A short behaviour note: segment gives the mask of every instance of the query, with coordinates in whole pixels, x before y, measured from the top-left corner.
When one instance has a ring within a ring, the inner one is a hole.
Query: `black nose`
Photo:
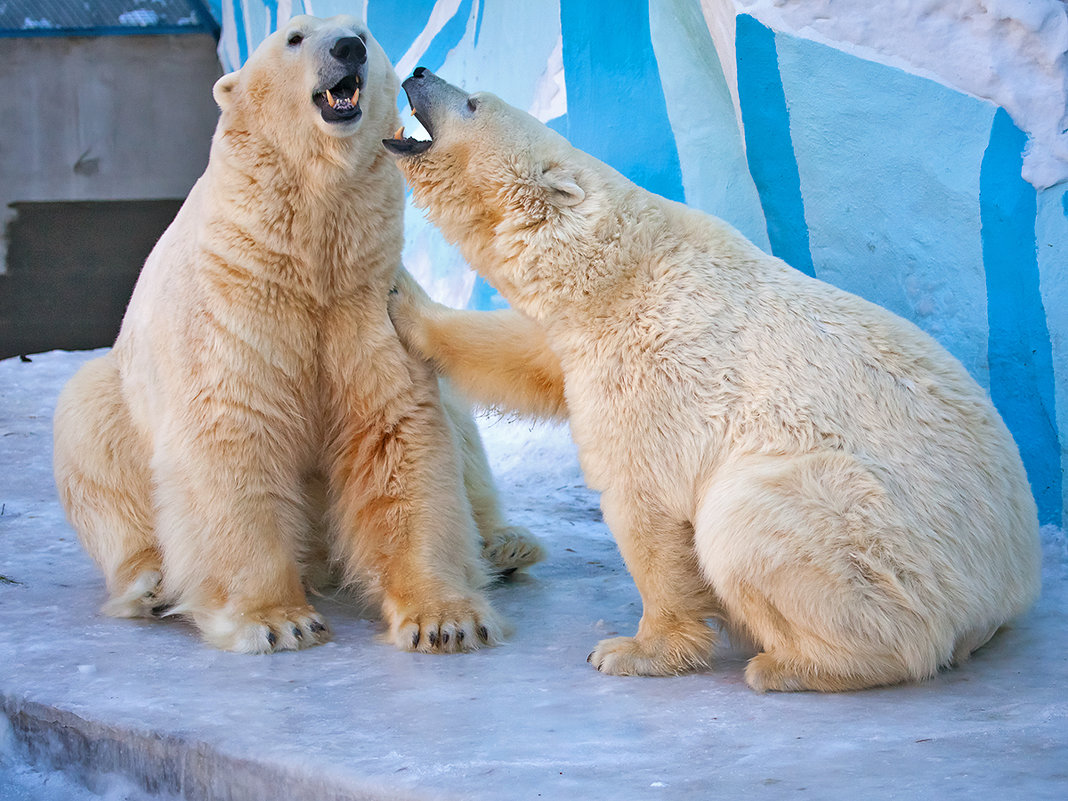
[[[337,40],[330,50],[330,54],[343,63],[354,65],[363,64],[366,60],[366,46],[363,40],[358,37],[345,37]]]
[[[417,79],[423,78],[428,71],[425,67],[419,66],[413,71],[412,76]]]

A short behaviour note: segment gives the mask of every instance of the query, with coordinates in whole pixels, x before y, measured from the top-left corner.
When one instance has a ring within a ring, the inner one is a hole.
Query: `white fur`
[[[398,159],[418,202],[478,271],[502,292],[518,312],[478,315],[436,307],[407,286],[393,314],[401,335],[476,398],[533,414],[568,414],[587,482],[602,493],[602,509],[643,598],[644,613],[636,635],[600,642],[590,659],[600,670],[618,674],[668,674],[709,665],[715,636],[704,621],[714,617],[751,638],[761,650],[747,668],[746,679],[757,690],[845,690],[926,677],[967,654],[1031,604],[1040,588],[1036,510],[1015,444],[986,395],[951,355],[910,322],[795,270],[759,250],[724,222],[644,191],[517,109],[483,93],[474,112],[428,106],[435,142],[424,154]],[[498,330],[509,325],[524,333],[522,348]]]
[[[87,365],[71,380],[60,397],[55,420],[55,476],[70,521],[105,574],[112,599],[104,610],[120,616],[178,613],[190,616],[211,644],[236,651],[266,651],[305,647],[327,639],[328,630],[307,601],[303,585],[330,559],[384,608],[392,641],[402,648],[436,651],[464,650],[499,639],[502,625],[481,594],[488,569],[510,571],[540,559],[542,550],[526,536],[524,554],[498,554],[496,545],[517,535],[503,522],[474,423],[455,399],[440,396],[438,381],[427,365],[404,350],[386,314],[386,299],[400,264],[404,183],[380,143],[397,126],[396,77],[381,49],[357,19],[296,17],[261,45],[241,70],[219,79],[214,92],[222,110],[207,169],[145,263],[113,351]],[[337,64],[328,51],[340,37],[364,37],[368,53],[359,120],[325,123],[312,98]],[[495,561],[482,563],[482,546]],[[465,637],[442,637],[463,628]]]

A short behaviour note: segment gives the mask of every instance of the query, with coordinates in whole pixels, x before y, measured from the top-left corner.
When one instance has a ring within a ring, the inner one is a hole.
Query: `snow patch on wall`
[[[772,29],[834,46],[851,54],[920,75],[1004,107],[1030,139],[1024,161],[1022,176],[1039,190],[1068,180],[1068,4],[1060,0],[883,0],[874,3],[869,0],[702,0],[702,8],[731,84],[737,86],[729,65],[733,51],[733,17],[739,13],[750,14]]]

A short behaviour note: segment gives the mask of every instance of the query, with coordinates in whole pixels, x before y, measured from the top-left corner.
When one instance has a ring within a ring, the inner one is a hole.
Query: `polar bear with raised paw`
[[[849,690],[930,677],[941,667],[965,658],[1034,601],[1040,585],[1036,510],[1016,446],[985,393],[947,351],[912,324],[866,301],[803,274],[760,250],[718,219],[648,193],[525,114],[489,94],[468,94],[420,68],[403,84],[413,109],[432,139],[421,141],[398,134],[384,145],[395,154],[419,206],[516,311],[457,312],[432,304],[403,275],[393,311],[401,336],[473,397],[523,413],[568,417],[588,484],[602,493],[602,508],[644,602],[636,636],[602,640],[589,657],[598,670],[613,674],[667,675],[708,667],[717,635],[706,621],[718,619],[758,645],[745,677],[756,690]]]

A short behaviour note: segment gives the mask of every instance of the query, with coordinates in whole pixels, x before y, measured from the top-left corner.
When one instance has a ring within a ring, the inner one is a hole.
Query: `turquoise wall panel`
[[[1057,431],[1051,342],[1039,284],[1036,232],[1037,200],[1035,188],[1021,178],[1022,155],[1027,139],[1002,109],[994,117],[982,166],[980,193],[984,265],[989,302],[991,395],[1020,448],[1042,520],[1061,523],[1062,475]]]
[[[372,2],[368,4],[367,23],[374,37],[382,47],[393,63],[397,63],[405,54],[411,45],[425,28],[435,5],[435,0],[412,0],[406,3],[405,13],[399,15],[391,4]]]
[[[738,125],[734,103],[718,55],[699,7],[690,0],[654,0],[649,4],[651,35],[669,118],[679,158],[685,199],[688,204],[726,220],[767,252],[771,252],[760,198],[746,160],[745,147]]]
[[[684,200],[681,171],[650,37],[648,0],[619,0],[607,6],[582,0],[561,0],[560,13],[569,111],[565,136],[576,146],[611,164],[630,179],[648,189],[673,200]]]
[[[1068,464],[1068,352],[1068,185],[1061,184],[1038,193],[1035,231],[1040,290],[1050,336],[1057,429],[1059,433],[1062,495],[1061,503],[1063,527],[1068,511],[1068,482],[1064,481],[1064,466]]]
[[[815,275],[797,162],[791,137],[790,118],[779,67],[774,33],[751,16],[743,14],[738,16],[735,42],[738,74],[738,92],[744,129],[748,166],[757,187],[767,223],[767,230],[772,253],[808,275]]]
[[[830,47],[780,34],[777,43],[785,92],[790,110],[791,136],[801,176],[801,186],[816,275],[911,319],[946,346],[982,384],[988,384],[986,291],[983,268],[978,199],[980,167],[995,106],[896,69],[857,58]]]

